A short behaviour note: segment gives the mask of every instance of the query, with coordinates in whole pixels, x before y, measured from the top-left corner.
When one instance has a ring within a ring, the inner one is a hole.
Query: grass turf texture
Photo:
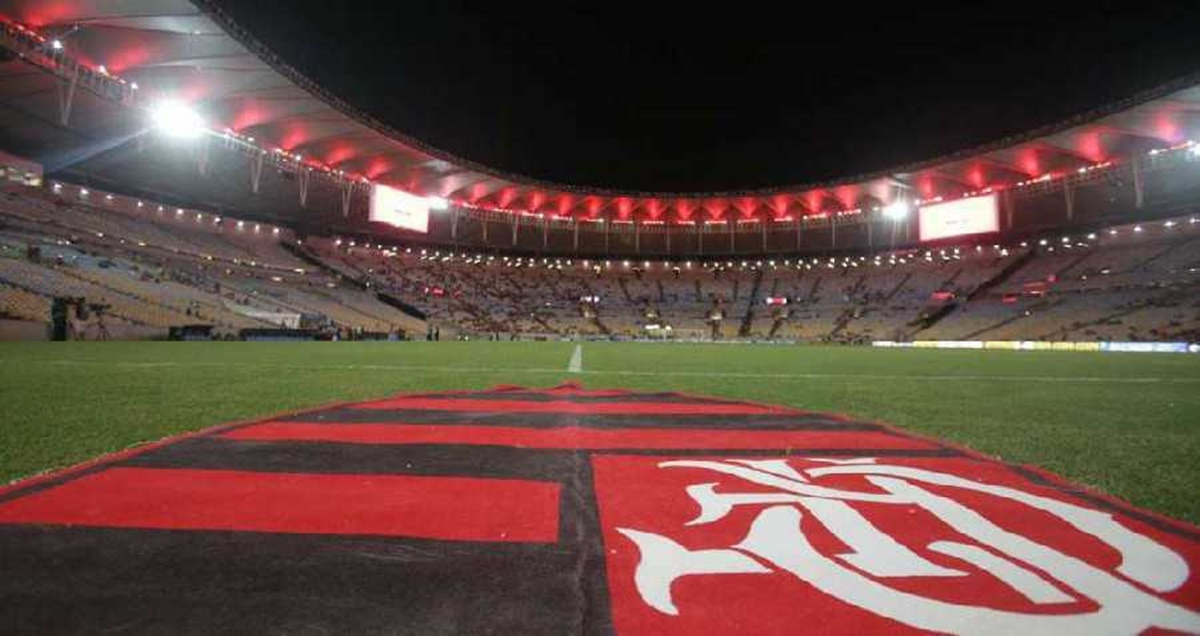
[[[400,391],[484,388],[498,384],[546,386],[575,378],[589,388],[623,387],[638,390],[676,390],[846,413],[856,417],[883,420],[915,432],[959,443],[1011,462],[1038,465],[1141,506],[1196,523],[1200,518],[1200,356],[1055,352],[895,350],[793,346],[584,344],[583,374],[566,373],[574,343],[419,343],[0,343],[0,483],[176,433],[330,402],[381,397]]]

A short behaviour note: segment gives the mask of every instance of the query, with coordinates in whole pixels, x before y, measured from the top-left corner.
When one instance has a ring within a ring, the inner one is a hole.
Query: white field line
[[[626,370],[593,370],[580,371],[583,375],[645,377],[680,377],[791,380],[857,380],[911,382],[994,382],[1029,383],[1196,384],[1200,383],[1200,377],[1114,377],[1092,376],[1040,376],[896,374],[812,373],[780,373],[685,371],[658,370],[648,371]],[[419,371],[447,373],[561,375],[563,368],[517,367],[494,367],[370,364],[311,364],[256,362],[114,362],[91,360],[0,360],[0,364],[7,362],[19,364],[42,364],[66,366],[81,366],[88,365],[133,368],[205,367],[224,368],[265,368],[307,370],[348,370]]]
[[[582,359],[583,357],[581,344],[577,344],[570,359],[567,369],[567,372],[576,374],[583,373]]]

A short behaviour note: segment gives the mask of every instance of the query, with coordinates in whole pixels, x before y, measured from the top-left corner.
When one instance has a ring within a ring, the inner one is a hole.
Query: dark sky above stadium
[[[282,0],[219,0],[233,17],[286,61],[349,102],[429,145],[504,171],[575,185],[661,191],[705,191],[799,184],[887,168],[947,153],[1055,122],[1200,69],[1200,2],[1119,2],[961,3],[954,8],[901,2],[890,8],[859,2],[765,3],[480,2],[470,5],[447,0],[393,2]]]

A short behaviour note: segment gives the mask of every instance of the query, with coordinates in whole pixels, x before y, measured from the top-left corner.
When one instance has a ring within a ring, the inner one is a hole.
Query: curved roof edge
[[[884,169],[825,180],[759,188],[712,191],[653,191],[606,188],[557,182],[503,170],[471,160],[437,148],[398,130],[326,90],[277,55],[216,4],[215,0],[189,0],[222,27],[235,39],[257,55],[283,76],[345,114],[376,131],[436,158],[497,178],[524,185],[588,196],[677,199],[734,198],[796,193],[853,184],[912,173],[1009,148],[1063,132],[1154,101],[1180,91],[1200,85],[1200,70],[1124,98],[1040,127],[953,152]]]
[[[211,0],[65,0],[50,7],[42,0],[0,0],[0,20],[30,27],[56,71],[88,68],[91,75],[119,82],[127,99],[114,100],[125,106],[147,105],[159,98],[186,100],[216,129],[224,128],[230,143],[329,178],[340,186],[361,181],[390,185],[418,195],[443,198],[459,206],[515,214],[536,214],[559,218],[676,224],[760,219],[785,221],[801,217],[870,212],[897,199],[916,200],[951,199],[1064,176],[1085,169],[1122,163],[1145,154],[1200,139],[1200,71],[1040,128],[947,154],[882,170],[821,181],[737,190],[680,192],[628,190],[559,183],[507,172],[437,149],[388,125],[323,88],[276,55]],[[43,85],[13,81],[0,85],[0,95],[38,109],[55,108]],[[73,118],[71,130],[86,137],[111,135],[106,112]],[[47,38],[63,39],[52,52]]]

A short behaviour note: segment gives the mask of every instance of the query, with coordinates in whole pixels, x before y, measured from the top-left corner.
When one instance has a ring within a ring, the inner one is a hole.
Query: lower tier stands
[[[425,322],[378,300],[372,292],[315,270],[283,248],[280,232],[255,232],[237,221],[209,226],[181,214],[159,214],[155,205],[140,215],[67,201],[40,190],[7,187],[0,197],[0,319],[48,322],[52,298],[77,298],[93,309],[89,325],[101,314],[108,334],[114,337],[162,337],[171,326],[210,325],[218,336],[236,334],[239,330],[306,327],[350,336],[361,333],[425,335]]]

